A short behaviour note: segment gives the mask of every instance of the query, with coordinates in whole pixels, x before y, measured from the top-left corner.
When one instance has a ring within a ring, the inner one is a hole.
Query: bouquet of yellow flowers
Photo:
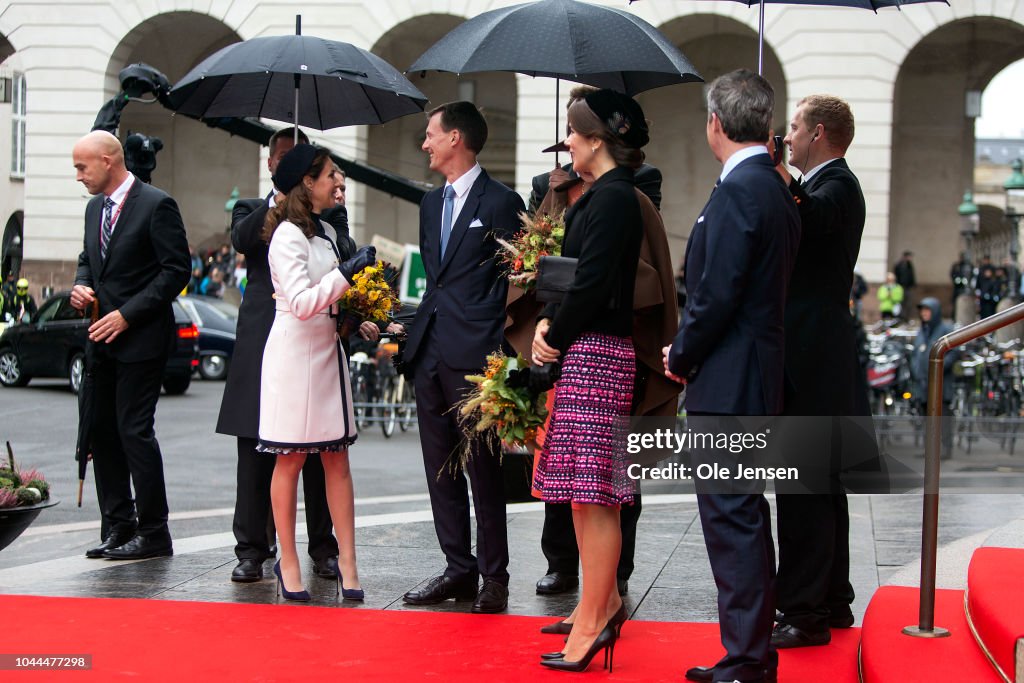
[[[565,232],[564,213],[556,217],[546,214],[531,216],[524,212],[519,215],[524,228],[512,238],[511,242],[499,239],[499,244],[504,248],[498,255],[499,262],[506,267],[510,284],[529,290],[535,287],[537,274],[536,269],[541,256],[560,256]]]
[[[399,297],[385,277],[386,264],[378,260],[375,265],[367,267],[353,276],[352,286],[347,290],[339,301],[340,307],[345,315],[339,316],[339,328],[354,322],[356,328],[363,319],[379,323],[387,323],[392,314],[401,308]]]
[[[497,440],[511,447],[522,446],[535,448],[537,429],[543,425],[547,417],[546,393],[535,395],[522,383],[510,378],[528,370],[528,364],[521,356],[511,357],[500,351],[487,356],[487,365],[482,375],[469,375],[465,378],[475,385],[469,395],[456,405],[459,420],[468,444],[462,454],[464,459],[469,457],[470,445],[478,439]]]

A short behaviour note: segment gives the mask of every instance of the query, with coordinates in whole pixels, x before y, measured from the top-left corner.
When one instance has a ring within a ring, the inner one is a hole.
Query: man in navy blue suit
[[[473,556],[467,481],[462,471],[451,471],[463,439],[452,408],[471,386],[464,376],[482,371],[488,354],[503,348],[507,281],[494,260],[500,248],[495,238],[509,239],[519,228],[519,213],[525,209],[521,196],[490,177],[475,160],[487,139],[487,125],[479,111],[470,102],[453,102],[431,111],[422,148],[430,155],[430,168],[446,177],[445,185],[426,194],[420,206],[420,245],[428,286],[409,331],[404,356],[413,368],[420,436],[435,529],[448,564],[443,574],[404,595],[404,602],[416,605],[435,604],[452,598],[474,600],[473,613],[494,613],[507,609],[508,552],[504,487],[499,455],[486,448],[475,448],[465,468],[471,482],[477,528],[477,556]],[[483,577],[483,587],[478,589],[478,578]]]
[[[687,384],[686,406],[691,428],[699,432],[733,430],[737,416],[776,416],[783,408],[784,314],[787,288],[799,244],[800,220],[795,203],[766,149],[774,106],[774,93],[766,80],[744,69],[717,78],[709,87],[707,134],[709,147],[724,167],[718,182],[689,236],[685,260],[685,276],[688,295],[679,332],[666,353],[666,372]],[[712,667],[693,667],[685,673],[690,680],[758,682],[775,679],[778,655],[770,643],[773,623],[775,564],[769,507],[758,482],[727,494],[714,482],[698,482],[698,505],[705,541],[718,591],[720,634],[727,654]],[[696,462],[743,463],[744,454],[730,454],[727,449],[702,448],[693,454]]]

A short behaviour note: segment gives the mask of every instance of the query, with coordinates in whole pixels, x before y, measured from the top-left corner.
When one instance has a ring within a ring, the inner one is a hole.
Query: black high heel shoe
[[[571,632],[572,624],[561,620],[560,621],[541,627],[540,632],[546,634],[552,634],[567,635]]]
[[[567,635],[571,632],[572,624],[564,621],[558,621],[540,628],[540,632],[546,634],[552,634]],[[617,635],[621,635],[621,630],[622,626],[628,618],[628,613],[623,602],[619,609],[609,620],[608,624],[616,627]]]
[[[337,571],[337,578],[338,580],[336,596],[340,593],[345,600],[360,601],[364,601],[364,591],[361,589],[352,589],[344,588],[340,566],[339,564]]]
[[[540,661],[543,666],[556,670],[572,672],[584,672],[594,657],[603,650],[605,654],[604,668],[608,668],[611,674],[613,670],[614,645],[617,639],[616,629],[609,623],[600,633],[581,659],[576,661],[570,661],[563,659],[547,659]]]
[[[621,637],[622,626],[628,619],[628,612],[624,603],[622,603],[616,613],[609,619],[608,626],[613,627],[616,631],[617,637]]]
[[[273,571],[277,579],[277,585],[278,595],[282,595],[287,600],[306,602],[311,600],[310,594],[306,590],[296,591],[289,591],[284,588],[282,574],[280,568],[280,560],[278,560],[273,567]]]

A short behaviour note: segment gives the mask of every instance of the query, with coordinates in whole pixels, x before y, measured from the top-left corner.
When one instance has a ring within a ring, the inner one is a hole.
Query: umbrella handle
[[[84,483],[84,479],[79,479],[77,505],[80,509],[82,506],[83,493]]]

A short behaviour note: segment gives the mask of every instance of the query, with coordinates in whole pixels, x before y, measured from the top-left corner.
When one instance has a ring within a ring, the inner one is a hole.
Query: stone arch
[[[646,149],[647,161],[660,169],[664,177],[662,211],[674,263],[681,262],[690,230],[721,169],[708,148],[705,134],[706,122],[705,88],[698,84],[685,84],[650,90],[637,96],[651,124],[651,143]],[[740,68],[757,71],[758,31],[734,19],[712,14],[695,14],[669,20],[658,28],[695,64],[708,84],[721,74]],[[775,90],[775,129],[782,134],[788,121],[786,109],[787,97],[786,79],[782,64],[770,44],[765,41],[764,74]]]
[[[934,29],[913,45],[900,65],[894,88],[893,105],[888,263],[893,263],[904,249],[913,250],[920,297],[937,288],[948,289],[949,265],[957,259],[960,218],[955,211],[965,188],[972,188],[975,162],[974,120],[966,116],[965,103],[967,91],[982,91],[1003,68],[1024,57],[1024,26],[1017,22],[993,17],[974,16],[953,20]],[[994,219],[983,214],[983,234]]]
[[[223,209],[232,189],[237,186],[242,196],[257,196],[260,189],[258,185],[260,151],[258,145],[233,138],[225,133],[183,116],[176,116],[159,104],[146,105],[131,103],[123,110],[119,131],[122,141],[130,131],[161,138],[164,146],[157,156],[157,166],[151,181],[174,196],[179,204],[191,244],[207,246],[228,241],[229,217]],[[173,11],[151,17],[131,29],[112,52],[106,71],[105,95],[110,98],[119,91],[118,71],[135,62],[145,62],[164,73],[172,85],[203,59],[222,47],[242,39],[235,31],[217,18],[195,12]]]
[[[445,102],[468,98],[483,110],[489,127],[488,141],[479,159],[490,175],[509,186],[514,188],[516,159],[517,83],[513,73],[476,73],[459,76],[445,73],[407,74],[411,81],[430,98],[426,111]],[[404,117],[380,126],[369,126],[366,132],[367,163],[410,178],[435,184],[442,183],[444,179],[429,170],[427,156],[420,148],[426,123],[425,118],[413,115]],[[400,69],[406,69],[422,53],[465,19],[451,14],[428,14],[417,16],[395,25],[381,36],[370,50]],[[418,207],[367,187],[365,195],[365,241],[376,233],[401,242],[418,243]]]

